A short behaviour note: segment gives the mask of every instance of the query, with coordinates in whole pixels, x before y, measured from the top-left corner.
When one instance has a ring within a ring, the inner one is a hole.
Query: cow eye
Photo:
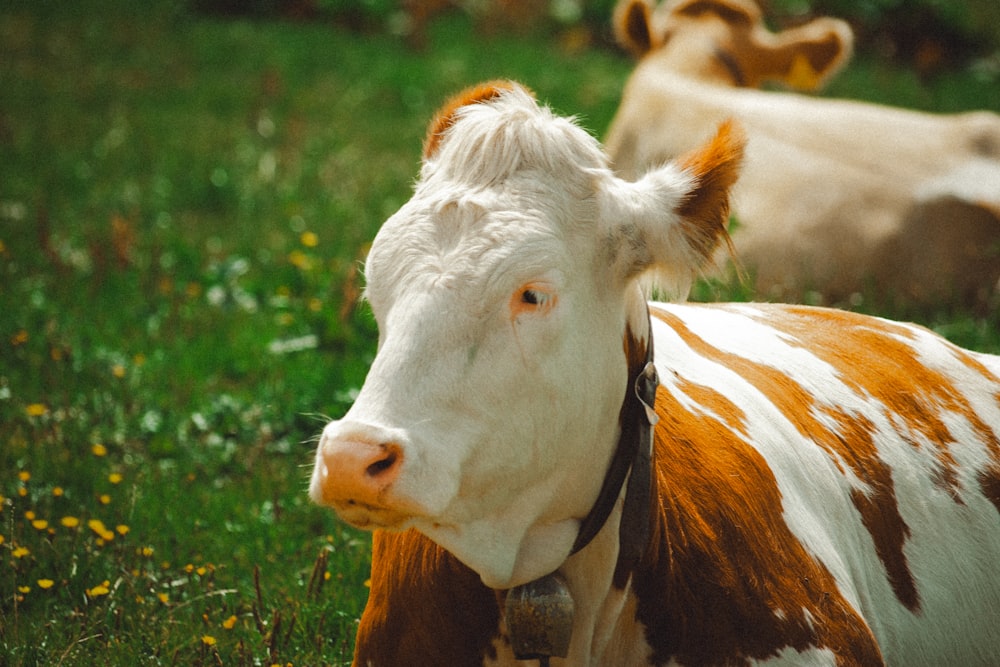
[[[512,295],[510,303],[511,316],[515,317],[525,314],[533,313],[538,314],[548,312],[555,305],[556,296],[546,288],[535,284],[529,284],[521,287]]]

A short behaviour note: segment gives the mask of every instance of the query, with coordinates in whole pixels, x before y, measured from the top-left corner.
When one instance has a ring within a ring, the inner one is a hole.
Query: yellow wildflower
[[[107,455],[108,451],[106,447],[103,444],[97,443],[92,446],[92,452],[95,456],[102,457]]]
[[[36,519],[31,522],[33,527],[37,530],[44,530],[48,528],[48,521],[43,519]]]
[[[157,596],[159,600],[162,604],[168,604],[169,600],[169,595],[166,593],[159,593]]]
[[[151,557],[154,552],[153,547],[145,546],[140,549],[140,554],[145,557]]]
[[[27,331],[22,329],[12,335],[10,340],[12,345],[16,347],[28,341],[29,335]],[[2,251],[2,246],[0,246],[0,251]]]
[[[317,234],[310,231],[306,231],[301,234],[300,239],[301,244],[307,247],[313,248],[317,246],[319,241]]]
[[[203,635],[201,638],[202,643],[208,646],[214,646],[217,640],[213,637],[209,635]]]
[[[54,581],[50,579],[43,579],[45,578],[37,580],[37,584],[40,589],[46,590],[50,588],[54,585]]]
[[[23,470],[18,473],[18,477],[21,482],[25,482],[29,481],[31,477],[31,473],[29,471]]]
[[[34,403],[26,406],[25,410],[26,414],[30,417],[35,417],[44,415],[48,412],[48,408],[46,405],[39,403]]]
[[[108,494],[101,494],[98,498],[99,502],[104,505],[106,505],[110,504],[111,500],[111,496]]]
[[[29,586],[18,586],[18,591],[23,594],[25,594],[29,593],[31,589],[30,588]]]
[[[236,615],[232,615],[222,622],[222,627],[227,630],[231,630],[236,624],[238,620]]]
[[[57,486],[52,489],[52,495],[55,497],[60,497],[64,495],[64,490],[61,486]]]
[[[29,510],[24,513],[25,518],[30,521],[33,521],[36,517],[36,516],[34,512],[35,511]]]
[[[102,539],[107,542],[114,540],[114,533],[106,528],[102,521],[98,519],[92,519],[88,521],[88,527]]]
[[[290,264],[301,270],[306,271],[312,268],[313,263],[310,257],[305,253],[299,250],[292,250],[287,257]]]
[[[116,531],[119,535],[124,536],[130,531],[130,527],[124,524],[120,524],[116,526]]]
[[[102,583],[90,589],[85,590],[88,597],[97,597],[101,596],[106,595],[110,592],[109,588],[110,582],[106,580]]]
[[[123,475],[116,472],[109,475],[108,479],[111,484],[119,484],[123,479]]]
[[[61,525],[67,528],[76,528],[80,522],[78,518],[71,516],[64,516],[60,521]]]
[[[21,546],[17,546],[12,551],[12,556],[19,559],[24,557],[30,554],[30,550],[28,548]]]

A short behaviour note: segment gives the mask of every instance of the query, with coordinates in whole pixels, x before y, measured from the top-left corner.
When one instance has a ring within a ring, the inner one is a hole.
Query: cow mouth
[[[415,516],[411,513],[397,509],[380,506],[348,499],[334,502],[329,504],[341,520],[355,528],[369,531],[378,529],[391,530],[399,530],[405,527]]]

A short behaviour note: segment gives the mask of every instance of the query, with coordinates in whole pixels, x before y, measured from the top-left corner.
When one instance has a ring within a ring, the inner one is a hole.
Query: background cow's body
[[[623,93],[622,104],[608,132],[606,147],[617,169],[628,178],[699,145],[721,119],[736,117],[748,131],[746,164],[733,195],[738,227],[733,235],[738,259],[751,271],[759,294],[773,298],[799,298],[812,289],[833,300],[844,300],[857,292],[924,305],[956,300],[983,305],[997,292],[1000,275],[1000,117],[988,112],[936,115],[846,100],[821,99],[798,94],[756,90],[752,87],[768,79],[793,84],[817,84],[837,71],[850,55],[850,31],[843,23],[828,18],[776,35],[767,31],[753,0],[669,1],[654,17],[647,16],[644,2],[622,2],[619,20],[620,39],[642,56]]]
[[[376,530],[370,598],[358,632],[357,666],[514,664],[500,605],[508,589],[559,572],[576,606],[569,654],[553,665],[596,666],[755,664],[786,665],[988,665],[1000,655],[1000,577],[1000,358],[963,351],[924,329],[836,311],[773,305],[686,306],[645,303],[638,282],[654,270],[680,285],[719,245],[742,146],[737,129],[726,126],[701,150],[629,184],[612,174],[596,142],[566,120],[555,117],[516,85],[478,87],[447,105],[429,129],[422,175],[412,199],[382,227],[367,262],[368,294],[380,331],[379,351],[357,400],[344,418],[328,424],[318,446],[310,493],[354,525]],[[613,510],[592,541],[576,547],[613,462],[650,427],[639,386],[653,342],[659,377],[648,503],[630,504],[633,487],[611,486]],[[649,529],[635,562],[621,556],[643,530],[618,532],[639,518]]]

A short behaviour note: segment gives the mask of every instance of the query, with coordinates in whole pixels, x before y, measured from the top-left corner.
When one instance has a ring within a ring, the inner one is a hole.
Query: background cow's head
[[[627,341],[644,346],[649,324],[637,279],[651,272],[682,288],[725,236],[729,189],[736,177],[743,142],[728,124],[700,151],[631,183],[613,176],[598,142],[568,119],[556,117],[519,85],[504,82],[473,88],[446,105],[429,127],[420,177],[412,199],[385,223],[374,241],[366,264],[367,296],[380,330],[378,352],[358,399],[343,419],[328,424],[319,443],[310,492],[315,501],[333,507],[344,520],[361,528],[418,529],[475,570],[487,585],[500,588],[528,581],[556,569],[568,555],[580,524],[596,497],[619,431],[618,414],[625,393]]]
[[[758,87],[767,80],[800,89],[819,88],[849,60],[852,51],[853,38],[851,29],[844,21],[831,18],[817,18],[801,26],[776,33],[770,31],[764,23],[761,11],[753,0],[678,0],[666,2],[654,12],[648,0],[623,0],[616,6],[614,23],[618,42],[638,57],[656,57],[664,69],[705,81],[741,87]]]

